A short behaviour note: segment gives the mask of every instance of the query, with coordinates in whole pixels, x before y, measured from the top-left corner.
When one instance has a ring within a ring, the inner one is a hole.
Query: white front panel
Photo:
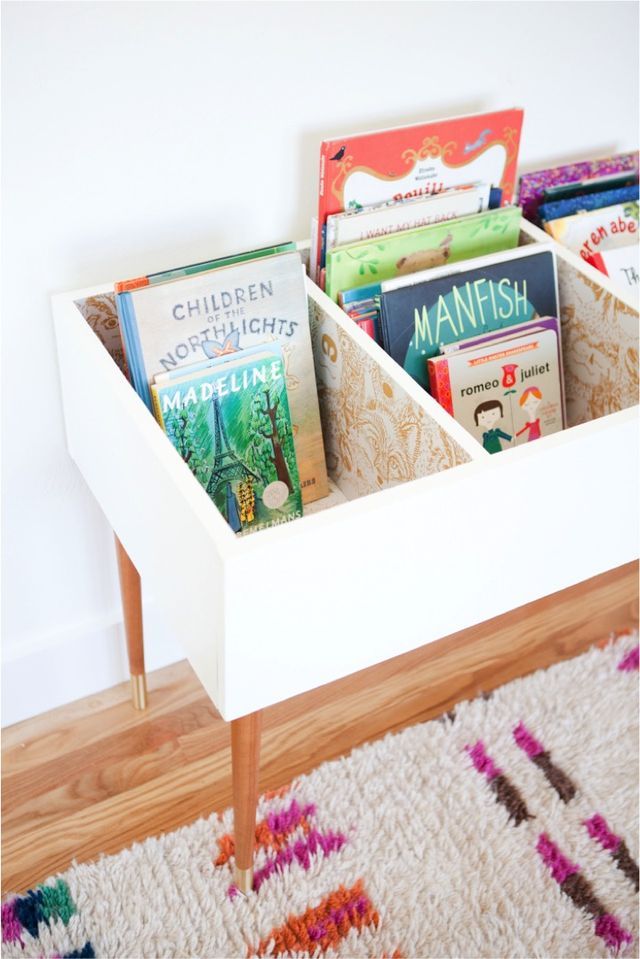
[[[638,455],[636,411],[624,411],[522,447],[355,501],[289,527],[286,542],[277,542],[270,530],[260,535],[262,550],[230,562],[228,586],[251,583],[251,604],[230,603],[225,636],[225,716],[228,720],[357,671],[631,561],[638,555],[637,528]]]

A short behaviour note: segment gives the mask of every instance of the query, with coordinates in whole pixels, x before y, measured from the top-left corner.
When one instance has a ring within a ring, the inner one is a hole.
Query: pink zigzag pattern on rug
[[[521,720],[513,729],[513,737],[519,748],[523,750],[530,760],[542,771],[550,786],[555,790],[562,801],[568,803],[576,794],[577,790],[575,785],[566,773],[552,761],[550,754]]]
[[[348,903],[344,906],[330,910],[326,920],[335,924],[339,930],[346,919],[350,924],[356,915],[363,917],[370,906],[370,902],[365,896],[361,896],[356,901]],[[321,923],[315,926],[310,926],[308,929],[309,937],[314,941],[320,940],[328,934],[329,930],[327,925]]]
[[[1,905],[2,941],[7,943],[18,942],[24,946],[21,936],[22,926],[15,913],[15,899]]]
[[[304,839],[300,839],[281,850],[272,858],[267,860],[264,866],[254,872],[253,891],[258,892],[262,885],[275,874],[280,874],[296,861],[307,872],[310,868],[314,857],[321,853],[326,857],[340,850],[347,842],[346,836],[342,833],[335,833],[331,831],[323,833],[316,829],[312,829]],[[239,893],[237,886],[233,883],[229,888],[227,894],[230,899],[234,899]]]
[[[316,811],[316,806],[312,803],[307,804],[301,808],[295,797],[288,808],[278,812],[271,811],[267,816],[266,820],[268,827],[274,834],[291,832],[295,828],[300,825],[304,818],[315,815]]]
[[[599,843],[605,850],[615,852],[619,847],[622,841],[621,837],[614,834],[609,828],[603,816],[596,814],[589,819],[584,821],[584,824],[587,829],[589,836]]]
[[[579,872],[580,866],[571,862],[567,857],[562,854],[556,844],[551,841],[547,835],[543,833],[539,836],[536,848],[546,866],[550,869],[553,878],[558,884],[562,884],[569,876]]]
[[[311,866],[313,857],[321,851],[325,857],[340,850],[347,841],[346,837],[341,833],[328,832],[324,834],[314,828],[305,839],[299,840],[283,849],[254,874],[254,890],[258,891],[263,883],[276,873],[280,873],[297,861],[307,872]]]
[[[630,651],[620,662],[617,668],[621,671],[634,671],[640,669],[640,643]]]
[[[530,758],[540,755],[544,752],[544,747],[527,728],[521,720],[512,732],[516,743]]]
[[[636,891],[640,891],[640,871],[623,838],[615,834],[609,827],[604,817],[598,813],[583,822],[591,838],[601,846],[611,857],[617,867],[633,885]]]
[[[618,951],[622,945],[633,941],[633,936],[621,926],[617,918],[611,914],[606,913],[598,917],[595,924],[595,934],[604,941],[608,948]]]
[[[492,758],[487,754],[485,744],[479,739],[473,747],[465,746],[465,749],[469,755],[475,769],[490,781],[501,775],[502,771],[494,762]]]
[[[633,942],[633,936],[622,927],[617,917],[608,912],[596,896],[589,882],[580,872],[580,866],[573,863],[561,852],[559,848],[545,833],[539,835],[536,848],[544,863],[550,870],[553,878],[568,897],[577,907],[586,912],[595,920],[595,934],[604,941],[607,947],[618,951],[623,944]]]

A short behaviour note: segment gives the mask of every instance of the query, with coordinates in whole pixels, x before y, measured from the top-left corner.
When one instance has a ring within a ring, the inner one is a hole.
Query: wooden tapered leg
[[[261,711],[258,711],[231,722],[232,767],[234,820],[235,869],[235,883],[239,890],[244,893],[251,891],[253,884],[253,859],[254,855],[259,768],[261,725]]]
[[[147,704],[146,677],[145,673],[143,631],[141,591],[141,580],[138,572],[118,538],[116,536],[116,549],[128,655],[131,680],[133,705],[137,709],[145,709]]]

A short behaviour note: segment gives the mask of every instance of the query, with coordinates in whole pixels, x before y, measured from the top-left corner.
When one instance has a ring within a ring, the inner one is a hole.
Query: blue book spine
[[[149,410],[153,412],[151,396],[142,358],[142,352],[138,334],[134,307],[130,292],[124,292],[116,295],[116,305],[124,342],[126,356],[134,388]]]
[[[347,306],[351,303],[369,299],[379,295],[381,292],[381,287],[379,283],[351,289],[342,292],[342,301],[344,306]]]
[[[554,201],[540,205],[539,214],[544,221],[549,221],[573,215],[583,211],[589,211],[603,208],[621,203],[637,202],[639,197],[639,188],[637,184],[631,186]]]

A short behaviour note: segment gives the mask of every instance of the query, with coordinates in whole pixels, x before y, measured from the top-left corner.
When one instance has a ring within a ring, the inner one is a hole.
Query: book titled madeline
[[[383,344],[386,351],[425,389],[429,389],[428,359],[437,355],[443,345],[454,343],[474,335],[510,327],[530,320],[539,315],[558,315],[558,298],[555,256],[551,248],[545,245],[522,247],[490,257],[483,257],[461,268],[419,283],[388,290],[380,294],[380,310]]]
[[[151,388],[154,415],[175,447],[235,533],[244,534],[292,520],[302,515],[302,500],[285,379],[284,357],[281,345],[274,342],[217,358],[180,371],[158,376]]]
[[[208,269],[206,264],[194,267],[192,273],[185,275],[185,270],[170,271],[168,281],[130,281],[116,285],[117,305],[133,386],[147,405],[151,409],[150,384],[156,375],[177,370],[189,364],[269,341],[279,341],[282,349],[297,460],[305,503],[326,496],[328,488],[312,351],[303,267],[298,252],[290,251]]]

